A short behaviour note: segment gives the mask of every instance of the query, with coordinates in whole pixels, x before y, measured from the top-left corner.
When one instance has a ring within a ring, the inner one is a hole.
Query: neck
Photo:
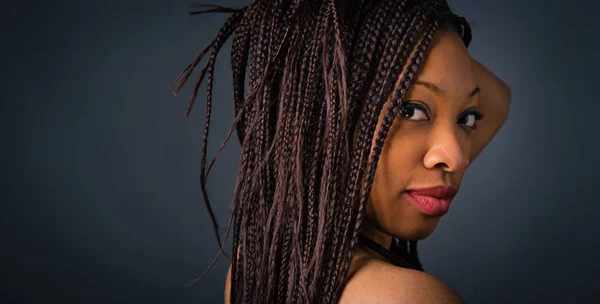
[[[363,224],[363,229],[361,230],[361,234],[367,237],[376,242],[388,250],[390,250],[391,245],[392,241],[392,236],[376,228],[371,225],[366,221]]]

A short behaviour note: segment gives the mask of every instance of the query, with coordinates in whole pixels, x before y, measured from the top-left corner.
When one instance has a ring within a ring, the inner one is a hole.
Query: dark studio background
[[[198,69],[177,98],[171,95],[171,84],[182,70],[213,37],[228,15],[187,16],[190,1],[66,1],[2,2],[0,11],[2,91],[1,207],[0,229],[1,303],[221,303],[228,260],[222,257],[206,278],[192,288],[183,285],[203,272],[218,250],[199,187],[199,168],[205,108],[204,84],[190,119],[183,116]],[[453,286],[469,303],[597,303],[600,295],[598,272],[599,241],[596,217],[600,211],[598,141],[598,22],[599,3],[595,1],[449,1],[452,8],[473,23],[471,54],[509,84],[513,92],[510,116],[500,132],[468,170],[452,209],[431,237],[420,243],[420,256],[426,270]],[[233,116],[228,43],[218,59],[209,147],[209,160],[223,140]],[[226,226],[239,153],[237,139],[233,136],[209,175],[209,192],[221,225]],[[247,1],[217,1],[221,4],[239,6]]]

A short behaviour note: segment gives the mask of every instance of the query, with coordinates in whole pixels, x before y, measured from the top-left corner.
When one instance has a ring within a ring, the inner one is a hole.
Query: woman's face
[[[416,240],[425,238],[433,232],[441,217],[447,210],[448,205],[427,197],[410,195],[410,190],[440,186],[450,187],[458,190],[469,161],[473,125],[477,125],[473,111],[477,109],[479,103],[471,58],[458,34],[453,31],[438,31],[434,37],[416,80],[404,100],[409,103],[400,113],[391,126],[379,159],[367,207],[367,227],[375,228],[377,232],[409,240]],[[379,117],[379,122],[374,137],[374,141],[390,102],[389,98]]]

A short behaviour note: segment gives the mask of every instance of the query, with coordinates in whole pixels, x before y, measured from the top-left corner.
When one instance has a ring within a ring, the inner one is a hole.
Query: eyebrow
[[[416,80],[415,85],[419,85],[423,86],[427,88],[435,93],[440,96],[445,96],[446,92],[442,89],[436,85],[432,83],[424,81],[417,81]],[[469,97],[467,98],[471,98],[480,92],[480,89],[477,85],[467,96]]]

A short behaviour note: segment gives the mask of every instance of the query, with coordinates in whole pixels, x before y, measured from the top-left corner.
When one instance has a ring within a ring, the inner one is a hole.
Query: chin
[[[418,241],[426,238],[432,234],[436,228],[439,221],[439,218],[435,219],[429,219],[425,221],[417,223],[413,223],[409,226],[399,227],[394,227],[390,234],[398,238],[405,240]]]
[[[420,229],[407,236],[408,237],[404,239],[408,240],[415,241],[424,239],[428,237],[432,234],[435,229]]]

